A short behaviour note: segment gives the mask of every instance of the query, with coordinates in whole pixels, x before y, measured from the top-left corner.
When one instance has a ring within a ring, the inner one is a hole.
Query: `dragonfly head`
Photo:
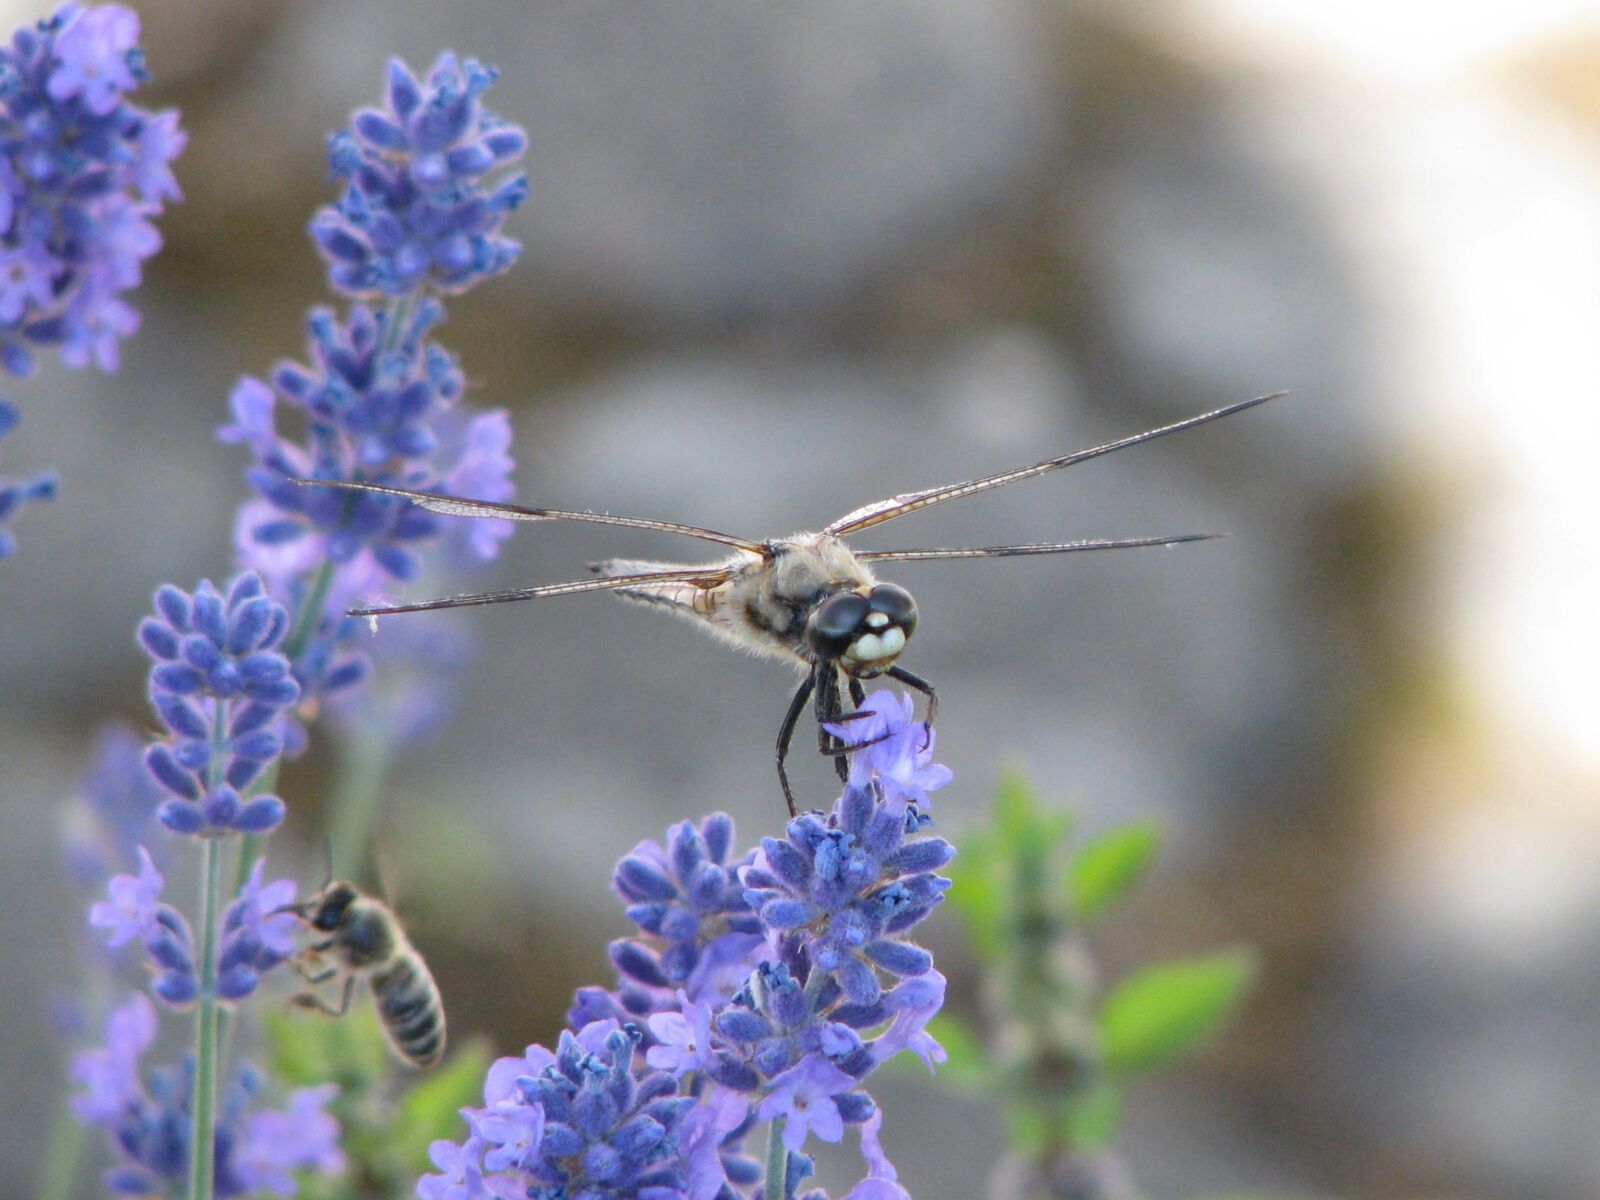
[[[868,590],[835,591],[814,606],[807,620],[805,634],[808,647],[821,660],[836,662],[846,674],[856,678],[874,678],[891,668],[917,626],[918,614],[915,602],[907,590],[893,584],[877,584]]]

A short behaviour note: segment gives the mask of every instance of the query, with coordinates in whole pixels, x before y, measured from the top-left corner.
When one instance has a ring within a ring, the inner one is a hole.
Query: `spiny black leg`
[[[897,680],[924,694],[927,699],[927,711],[925,721],[926,731],[922,749],[926,750],[931,743],[931,735],[938,705],[938,698],[935,689],[929,682],[897,665],[890,667],[886,674]]]
[[[814,714],[817,724],[819,752],[833,757],[836,771],[842,783],[848,781],[848,763],[843,756],[847,752],[843,738],[834,737],[826,728],[826,723],[831,722],[839,711],[838,676],[836,668],[830,663],[825,662],[818,665]]]
[[[817,682],[817,671],[815,667],[798,688],[791,701],[780,729],[776,749],[776,763],[780,782],[790,817],[797,816],[796,806],[786,774],[785,761],[798,719]]]
[[[834,758],[836,771],[843,782],[848,782],[848,766],[845,755],[888,739],[891,731],[887,730],[877,736],[854,742],[827,732],[823,725],[824,721],[836,724],[862,719],[875,715],[869,711],[840,712],[837,685],[839,676],[832,666],[823,668],[833,673],[829,681],[832,691],[831,711],[825,712],[820,687],[817,708],[819,752]],[[864,701],[865,695],[862,685],[853,677],[847,677],[853,699],[859,690]]]
[[[339,1005],[336,1009],[314,993],[306,992],[297,994],[289,999],[292,1005],[315,1010],[335,1018],[344,1016],[350,1005],[355,979],[354,975],[347,975]]]
[[[859,679],[851,676],[848,681],[849,691],[853,705],[859,710],[864,705],[866,698],[866,692],[864,686]]]

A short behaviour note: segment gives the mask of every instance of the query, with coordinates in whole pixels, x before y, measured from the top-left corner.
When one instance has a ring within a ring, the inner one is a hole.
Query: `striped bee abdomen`
[[[370,973],[368,981],[378,1014],[391,1044],[399,1056],[417,1068],[427,1068],[437,1063],[444,1054],[446,1038],[445,1014],[436,984],[421,957],[408,947],[383,967]]]

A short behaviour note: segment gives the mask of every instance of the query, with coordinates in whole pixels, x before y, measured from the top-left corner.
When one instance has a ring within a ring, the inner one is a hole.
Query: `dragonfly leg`
[[[792,698],[779,732],[776,749],[776,762],[778,775],[790,817],[798,814],[786,771],[785,762],[797,721],[817,683],[817,672],[815,668],[801,684]]]
[[[933,684],[895,664],[886,673],[891,677],[922,693],[926,697],[927,703],[925,722],[925,734],[922,749],[926,750],[931,743],[931,736],[938,705],[938,697]]]

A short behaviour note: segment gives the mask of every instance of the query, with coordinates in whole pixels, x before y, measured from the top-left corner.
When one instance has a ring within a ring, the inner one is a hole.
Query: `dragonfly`
[[[723,547],[724,557],[701,565],[614,558],[592,563],[588,578],[392,605],[352,608],[348,615],[373,620],[404,614],[605,592],[686,618],[728,644],[796,665],[802,674],[779,729],[775,755],[779,783],[791,817],[798,812],[785,765],[796,728],[809,702],[814,709],[819,753],[832,759],[841,781],[848,781],[850,755],[890,735],[852,740],[828,730],[870,716],[863,681],[887,676],[925,697],[924,748],[928,745],[939,699],[934,685],[897,662],[918,625],[918,608],[908,589],[878,579],[874,570],[879,564],[1047,555],[1174,545],[1222,536],[1206,533],[965,547],[856,551],[846,541],[855,535],[935,505],[984,493],[1231,416],[1283,396],[1281,392],[1242,401],[1169,424],[1025,466],[955,483],[900,494],[856,508],[819,530],[770,539],[750,539],[692,525],[606,513],[531,507],[462,498],[373,483],[321,480],[295,481],[397,497],[441,515],[521,521],[574,521],[675,534]]]

